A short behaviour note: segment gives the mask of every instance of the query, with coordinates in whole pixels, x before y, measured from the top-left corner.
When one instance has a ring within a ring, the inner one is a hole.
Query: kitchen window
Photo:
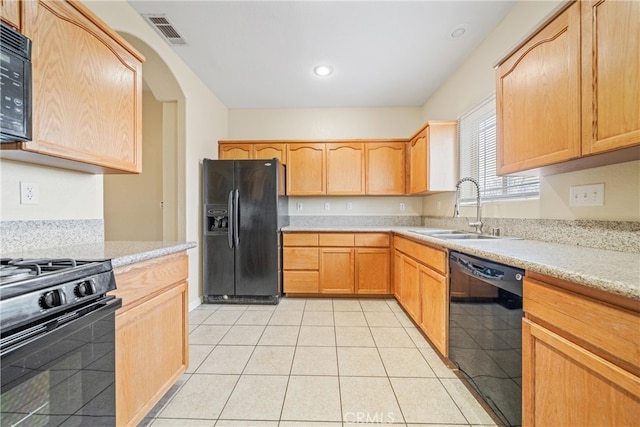
[[[501,177],[496,175],[496,98],[494,94],[481,102],[471,110],[460,117],[458,130],[459,134],[460,154],[460,177],[473,177],[479,182],[482,200],[535,197],[539,196],[539,177]],[[470,185],[461,185],[460,190],[460,201],[464,204],[476,204],[475,189]]]

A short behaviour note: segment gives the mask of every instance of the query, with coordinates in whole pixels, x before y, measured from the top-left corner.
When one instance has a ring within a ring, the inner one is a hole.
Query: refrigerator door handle
[[[229,192],[228,201],[228,221],[227,226],[228,230],[227,235],[229,248],[233,249],[233,245],[234,239],[233,240],[234,228],[234,221],[233,198],[233,190]]]
[[[233,214],[234,218],[233,220],[234,236],[234,246],[237,247],[239,246],[240,236],[240,219],[239,196],[239,190],[236,188],[234,198]]]

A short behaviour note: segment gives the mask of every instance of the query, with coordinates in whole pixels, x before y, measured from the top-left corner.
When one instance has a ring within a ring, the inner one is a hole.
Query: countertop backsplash
[[[500,235],[540,241],[624,252],[640,253],[640,221],[561,220],[545,219],[490,218],[483,218],[484,232],[490,234],[492,229],[500,228]],[[104,241],[104,222],[101,218],[80,220],[0,221],[0,254],[24,250],[100,242]],[[398,227],[409,226],[469,230],[467,218],[439,217],[422,217],[415,215],[394,216],[390,215],[350,216],[346,215],[328,216],[313,216],[291,215],[289,224],[294,227],[315,226],[325,227],[338,226],[393,226]]]
[[[104,241],[104,221],[100,219],[85,219],[83,220],[41,220],[19,221],[0,221],[0,254],[26,250],[79,244],[100,242]]]
[[[482,218],[484,226],[483,232],[490,235],[493,228],[500,228],[500,235],[532,240],[623,252],[640,253],[640,222],[636,221],[567,220],[543,219],[493,218]],[[423,223],[424,227],[469,230],[473,230],[467,224],[469,219],[463,217],[459,218],[447,217],[423,217]]]
[[[290,226],[295,227],[316,226],[320,227],[345,226],[421,226],[423,217],[415,215],[400,215],[396,216],[390,215],[353,216],[343,215],[321,216],[289,215]]]

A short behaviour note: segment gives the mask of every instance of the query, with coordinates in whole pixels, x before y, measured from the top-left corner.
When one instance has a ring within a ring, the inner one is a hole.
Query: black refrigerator
[[[265,303],[278,304],[282,291],[282,261],[281,228],[289,224],[288,211],[288,201],[285,195],[284,167],[277,159],[265,160],[217,160],[203,159],[203,166],[203,291],[205,303]]]

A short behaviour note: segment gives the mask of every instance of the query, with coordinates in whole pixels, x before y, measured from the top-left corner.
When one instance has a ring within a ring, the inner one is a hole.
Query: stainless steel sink
[[[422,235],[443,239],[475,240],[482,239],[514,239],[510,237],[494,236],[482,234],[478,234],[466,231],[455,230],[427,229],[417,229],[415,230],[410,230],[411,232]]]
[[[471,233],[453,233],[449,234],[436,234],[431,236],[433,237],[445,239],[500,239],[500,236],[483,235]]]
[[[440,229],[417,229],[415,230],[408,230],[411,232],[418,234],[431,236],[437,234],[446,234],[457,233],[455,232],[450,230]]]

